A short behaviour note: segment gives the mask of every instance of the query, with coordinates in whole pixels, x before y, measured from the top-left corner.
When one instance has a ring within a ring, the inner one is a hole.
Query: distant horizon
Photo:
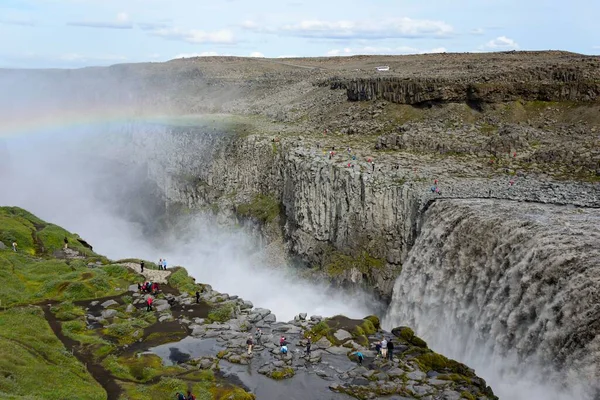
[[[285,57],[259,57],[228,55],[197,55],[185,57],[180,57],[162,61],[146,61],[124,62],[102,65],[91,65],[75,67],[0,67],[0,70],[67,70],[97,68],[105,68],[120,65],[145,64],[158,64],[182,60],[218,58],[225,58],[251,60],[275,60],[298,59],[321,59],[350,58],[367,57],[371,58],[384,57],[388,58],[401,57],[428,56],[432,56],[446,54],[450,55],[483,54],[498,54],[519,53],[523,54],[530,53],[568,53],[578,55],[585,57],[600,57],[600,54],[589,54],[581,53],[565,50],[503,50],[505,51],[471,52],[450,52],[403,54],[360,54],[346,55],[324,56],[307,56]]]
[[[581,0],[575,0],[568,5],[534,0],[527,2],[512,0],[477,2],[466,0],[425,4],[415,1],[393,2],[389,0],[331,0],[327,2],[312,0],[260,0],[253,2],[230,0],[214,2],[151,0],[3,0],[0,5],[0,36],[6,39],[0,42],[0,68],[74,68],[145,62],[162,62],[183,57],[206,56],[225,56],[279,58],[295,58],[362,55],[403,55],[407,54],[485,52],[555,48],[586,55],[600,55],[600,36],[596,34],[600,3]]]

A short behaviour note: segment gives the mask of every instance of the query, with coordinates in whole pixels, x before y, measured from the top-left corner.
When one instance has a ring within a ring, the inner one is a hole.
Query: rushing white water
[[[132,168],[137,164],[143,164],[144,159],[132,161],[126,141],[121,146],[103,139],[107,133],[92,130],[84,132],[56,132],[46,135],[8,140],[6,144],[10,157],[10,163],[4,158],[2,166],[2,189],[0,193],[0,204],[20,206],[27,209],[42,218],[76,232],[94,246],[94,250],[113,259],[133,257],[156,261],[163,256],[171,266],[182,265],[200,282],[209,283],[217,290],[234,294],[251,301],[257,306],[271,309],[279,320],[289,320],[299,313],[304,312],[314,315],[332,316],[338,314],[361,318],[374,313],[380,306],[372,297],[363,292],[346,292],[297,277],[293,268],[283,265],[276,269],[266,267],[261,259],[262,250],[253,238],[240,229],[226,229],[215,225],[214,220],[200,215],[180,222],[178,232],[147,232],[152,225],[151,219],[162,217],[154,214],[156,206],[142,169],[136,173]],[[147,157],[138,148],[135,157]],[[101,148],[103,141],[108,144]]]
[[[474,367],[479,375],[485,378],[501,399],[545,400],[590,399],[598,395],[600,370],[600,210],[484,200],[438,200],[425,213],[421,231],[395,285],[393,299],[384,322],[388,328],[400,325],[412,326],[434,349]]]

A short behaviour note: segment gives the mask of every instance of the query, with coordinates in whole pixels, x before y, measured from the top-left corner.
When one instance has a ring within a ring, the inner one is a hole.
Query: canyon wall
[[[180,209],[205,209],[215,212],[222,223],[240,222],[240,213],[264,224],[263,232],[273,237],[279,235],[286,249],[316,271],[321,271],[338,283],[367,286],[389,302],[394,283],[411,248],[421,229],[421,215],[435,200],[451,198],[489,198],[556,204],[571,204],[587,207],[600,207],[600,190],[599,185],[551,182],[523,179],[512,188],[502,179],[476,179],[446,178],[442,195],[429,191],[431,183],[403,178],[407,172],[383,164],[375,170],[365,163],[349,169],[335,157],[331,161],[323,150],[304,138],[275,139],[267,136],[235,134],[225,128],[193,127],[169,127],[162,125],[134,125],[127,128],[132,148],[130,156],[137,160],[145,160],[149,176],[162,188],[167,206],[176,211]],[[275,210],[275,219],[265,214]],[[509,202],[517,210],[521,203]]]

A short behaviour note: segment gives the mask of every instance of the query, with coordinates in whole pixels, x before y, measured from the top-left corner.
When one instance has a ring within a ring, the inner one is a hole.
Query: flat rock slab
[[[352,339],[352,334],[351,334],[347,331],[342,329],[338,329],[334,334],[334,337],[338,340],[343,342],[344,341],[350,339]]]

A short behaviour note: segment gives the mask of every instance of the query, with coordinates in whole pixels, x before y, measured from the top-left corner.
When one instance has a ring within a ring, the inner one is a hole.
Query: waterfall
[[[395,284],[393,298],[384,321],[386,328],[402,325],[412,326],[435,350],[468,364],[489,383],[501,399],[584,399],[599,398],[600,358],[600,210],[492,200],[440,200],[434,202],[424,214],[419,235]]]

